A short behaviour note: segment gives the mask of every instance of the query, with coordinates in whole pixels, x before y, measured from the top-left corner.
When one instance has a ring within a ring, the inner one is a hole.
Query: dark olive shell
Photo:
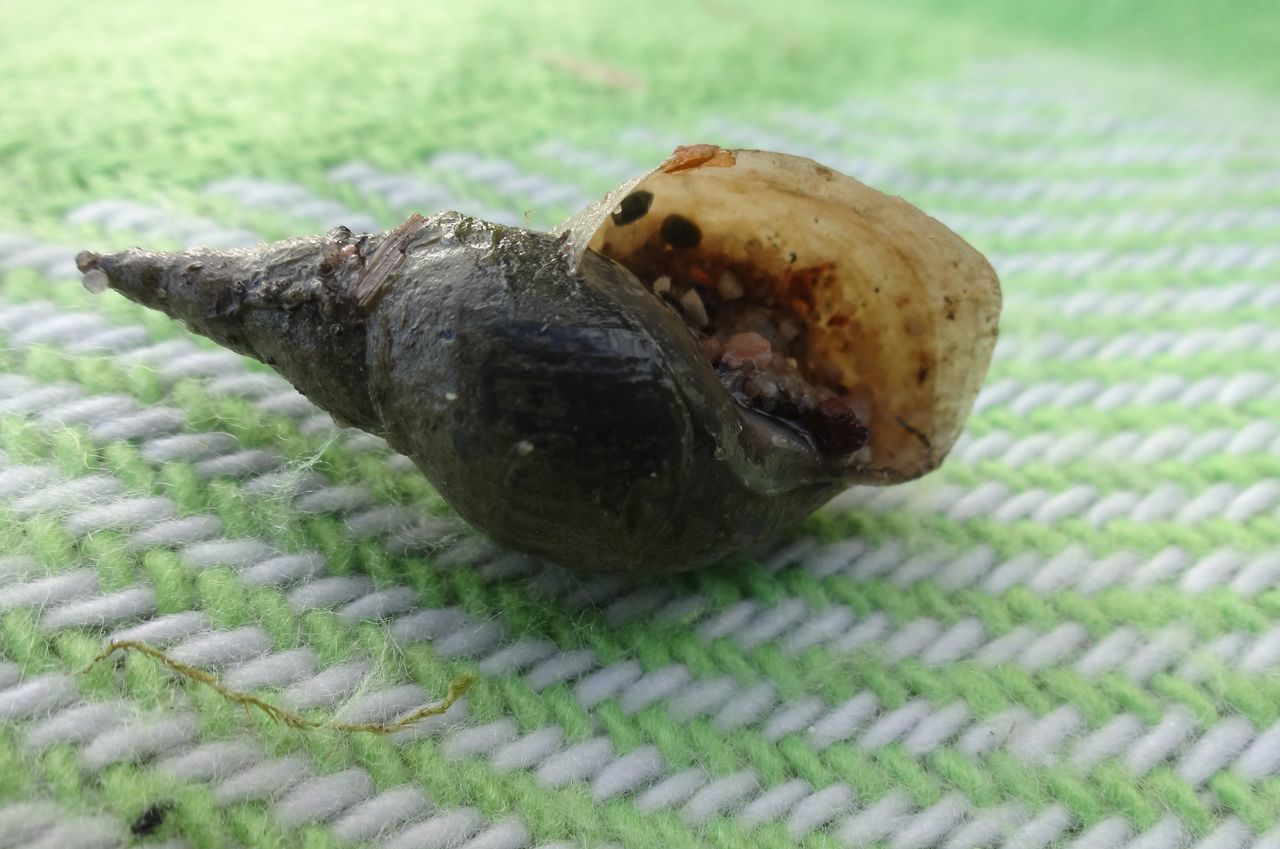
[[[460,515],[501,542],[577,568],[635,571],[673,571],[707,563],[774,533],[806,514],[843,487],[841,467],[823,458],[800,436],[741,409],[728,397],[684,322],[619,264],[590,251],[575,268],[564,257],[564,242],[552,236],[443,219],[438,242],[412,253],[401,274],[415,285],[392,287],[368,320],[373,404],[392,444],[417,462]]]
[[[888,483],[921,475],[941,463],[963,424],[991,357],[1000,299],[995,275],[977,252],[924,213],[806,159],[704,146],[683,148],[650,175],[631,181],[551,234],[507,228],[453,213],[411,219],[388,233],[360,235],[345,230],[238,251],[84,253],[77,259],[91,289],[107,286],[187,323],[193,330],[271,365],[339,421],[379,434],[415,462],[460,515],[501,543],[577,569],[658,573],[694,568],[773,535],[852,483]],[[671,250],[706,250],[759,266],[787,286],[806,286],[807,360],[854,400],[871,442],[850,454],[825,454],[806,431],[742,406],[729,395],[686,322],[623,265],[632,249],[655,235]],[[795,263],[823,274],[799,275]]]

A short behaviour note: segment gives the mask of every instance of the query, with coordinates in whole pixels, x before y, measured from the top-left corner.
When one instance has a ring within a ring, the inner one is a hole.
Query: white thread
[[[920,659],[929,665],[934,666],[944,663],[953,663],[973,654],[987,639],[987,630],[980,621],[973,619],[964,619],[949,627],[920,654]]]
[[[1258,638],[1249,649],[1240,661],[1239,665],[1242,672],[1253,674],[1262,673],[1280,662],[1280,627],[1272,629]]]
[[[800,623],[799,627],[785,636],[780,642],[785,654],[795,654],[815,645],[832,640],[852,627],[856,617],[850,608],[840,605],[833,605]]]
[[[793,779],[763,792],[744,807],[737,816],[738,822],[748,829],[753,829],[770,821],[777,820],[788,814],[793,808],[812,793],[812,789],[808,783],[801,779]]]
[[[1124,756],[1123,761],[1128,770],[1138,776],[1144,775],[1160,763],[1168,758],[1191,736],[1197,724],[1193,716],[1187,710],[1176,707],[1167,712],[1158,724],[1134,744]]]
[[[1280,583],[1280,552],[1271,552],[1257,557],[1244,566],[1229,585],[1231,591],[1244,595],[1251,596]]]
[[[732,679],[727,677],[720,677],[711,679],[695,680],[669,703],[667,709],[672,718],[679,722],[683,722],[698,716],[711,714],[717,710],[737,692],[738,687]]]
[[[26,845],[23,849],[115,849],[124,845],[127,838],[123,824],[113,817],[102,815],[97,816],[75,817],[64,819]]]
[[[336,576],[318,578],[300,585],[289,591],[287,595],[290,605],[299,610],[333,608],[348,604],[371,593],[374,588],[372,580],[365,576]]]
[[[401,786],[389,790],[355,805],[344,813],[331,827],[332,834],[339,840],[352,843],[370,841],[423,816],[429,808],[430,800],[419,788],[411,786]]]
[[[961,824],[943,845],[943,849],[975,849],[992,846],[1009,837],[1026,819],[1026,812],[1013,805],[1001,805],[996,807],[981,809],[974,812],[968,822]]]
[[[524,681],[533,691],[537,692],[559,683],[575,680],[594,667],[597,662],[595,653],[588,649],[580,649],[566,652],[560,652],[535,665],[524,677]]]
[[[1072,825],[1072,818],[1067,810],[1060,805],[1056,804],[1045,809],[1020,827],[1001,845],[1001,849],[1041,849],[1059,838]]]
[[[311,579],[320,574],[326,566],[325,557],[317,553],[303,553],[303,554],[269,557],[244,570],[240,575],[247,585],[258,585],[286,586]]]
[[[785,824],[788,834],[793,838],[798,839],[809,833],[830,823],[853,806],[856,797],[854,791],[845,784],[835,783],[826,787],[799,801],[792,809],[786,820]]]
[[[924,717],[920,722],[906,737],[903,742],[905,749],[914,756],[921,757],[947,743],[972,721],[972,715],[967,705],[962,701],[956,701]]]
[[[27,555],[9,555],[0,557],[0,587],[22,581],[37,571],[38,565],[35,559]]]
[[[137,625],[114,632],[109,636],[108,641],[137,641],[163,647],[173,642],[187,639],[212,628],[212,623],[204,613],[197,611],[183,611],[176,613],[163,615]]]
[[[184,548],[181,552],[182,562],[189,568],[200,570],[223,566],[239,570],[253,565],[267,559],[276,553],[268,546],[257,540],[242,540],[222,539],[195,543]]]
[[[293,503],[293,509],[301,513],[341,513],[352,512],[370,507],[373,495],[366,485],[351,485],[349,486],[328,486],[319,490],[299,496]]]
[[[932,846],[956,828],[970,810],[968,803],[957,794],[948,794],[928,808],[915,816],[911,822],[894,834],[890,841],[891,849],[925,849]]]
[[[1068,844],[1071,849],[1118,849],[1129,844],[1131,837],[1131,833],[1128,825],[1123,819],[1116,817],[1109,817],[1098,822]]]
[[[284,690],[280,697],[298,711],[332,707],[356,692],[369,674],[371,666],[368,661],[350,661],[321,669],[314,649],[307,648],[260,657],[229,672],[228,679],[244,686],[283,686]]]
[[[187,751],[172,755],[157,762],[156,770],[167,773],[182,781],[200,781],[205,782],[223,779],[260,762],[264,756],[259,748],[244,740],[223,740],[201,744]]]
[[[932,706],[925,700],[917,699],[909,702],[900,708],[880,715],[860,738],[858,745],[864,748],[873,749],[882,748],[900,739],[914,728],[933,711]]]
[[[681,809],[681,817],[689,825],[699,825],[714,816],[726,814],[734,810],[760,789],[759,779],[754,771],[748,769],[710,782],[697,790]]]
[[[1134,588],[1143,588],[1156,585],[1188,571],[1191,564],[1190,557],[1180,549],[1170,547],[1161,550],[1157,555],[1134,569],[1127,570],[1131,575],[1127,585]],[[1107,563],[1111,568],[1128,566],[1130,561]]]
[[[87,742],[105,730],[127,721],[133,709],[130,703],[118,701],[102,702],[74,705],[34,724],[25,734],[25,744],[34,749],[44,749],[59,743],[78,744]]]
[[[579,681],[573,688],[574,697],[584,708],[590,708],[607,699],[611,698],[640,679],[643,671],[637,662],[629,661],[603,668]]]
[[[5,847],[24,845],[52,827],[57,821],[65,816],[65,812],[54,803],[43,800],[25,800],[11,803],[0,807],[0,835],[4,835]]]
[[[89,569],[78,569],[22,583],[0,588],[0,611],[28,607],[41,608],[83,597],[97,590],[98,586],[97,573]]]
[[[901,626],[885,641],[882,652],[887,661],[894,662],[917,655],[937,640],[942,631],[942,624],[933,619],[916,619]]]
[[[1014,587],[1027,583],[1035,573],[1040,564],[1039,558],[1034,552],[1024,551],[997,565],[987,576],[980,586],[984,592],[996,596],[1001,595]]]
[[[1085,727],[1084,719],[1073,705],[1067,704],[1056,709],[1040,719],[1016,729],[1011,735],[1008,744],[1009,751],[1019,758],[1033,763],[1052,764],[1057,760],[1057,751],[1067,739],[1074,736]]]
[[[734,603],[727,608],[701,623],[696,630],[697,635],[704,640],[713,640],[729,636],[745,626],[761,609],[760,605],[756,600],[746,599]]]
[[[659,778],[665,770],[665,764],[658,750],[652,746],[642,746],[603,766],[592,781],[592,796],[595,801],[600,802],[625,793],[631,793]]]
[[[13,414],[26,414],[42,408],[67,403],[80,398],[80,390],[66,385],[49,385],[30,388],[24,392],[11,394],[6,398],[0,398],[0,413]]]
[[[811,612],[808,606],[800,599],[786,599],[777,605],[759,612],[755,617],[736,633],[734,639],[742,649],[747,650],[771,641],[805,620]]]
[[[490,754],[499,747],[510,743],[518,738],[519,731],[514,719],[504,718],[484,725],[462,728],[446,737],[442,744],[442,751],[446,758],[451,759]]]
[[[57,471],[51,467],[39,466],[13,466],[5,469],[0,469],[0,497],[9,498],[20,496],[33,490],[57,480],[60,476]]]
[[[1243,717],[1229,716],[1207,730],[1202,736],[1179,761],[1175,769],[1177,776],[1195,787],[1202,784],[1242,753],[1256,735],[1254,728]]]
[[[481,661],[477,668],[481,675],[492,677],[516,674],[556,654],[558,650],[554,642],[544,638],[526,637],[514,643],[502,647]]]
[[[165,718],[136,718],[122,726],[106,730],[81,749],[78,759],[82,767],[90,772],[96,772],[113,763],[124,762],[138,762],[193,741],[199,735],[195,717],[185,714],[176,714]]]
[[[722,731],[730,731],[756,722],[778,701],[774,685],[769,682],[761,682],[735,694],[735,697],[720,709],[713,718],[713,724]]]
[[[390,722],[401,716],[428,705],[433,699],[418,684],[405,684],[378,691],[363,694],[345,703],[334,716],[337,721],[348,723],[367,723]]]
[[[409,827],[386,841],[383,845],[383,849],[453,849],[474,835],[482,828],[484,821],[480,813],[472,808],[459,808],[439,813],[423,822]]]
[[[532,838],[526,825],[518,817],[512,816],[500,821],[464,843],[459,849],[527,849]]]
[[[1253,842],[1254,835],[1248,827],[1238,819],[1234,817],[1229,817],[1213,831],[1195,844],[1193,849],[1248,849]]]
[[[1123,666],[1125,673],[1133,680],[1144,683],[1157,673],[1171,665],[1175,658],[1186,652],[1191,642],[1191,635],[1179,627],[1163,629],[1142,642]]]
[[[265,631],[255,626],[248,626],[239,629],[194,637],[170,648],[167,652],[172,659],[194,666],[214,668],[242,662],[266,653],[271,649],[271,638]]]
[[[440,657],[447,659],[476,656],[492,650],[506,638],[507,632],[505,624],[497,619],[490,619],[458,629],[435,643],[434,649]]]
[[[417,605],[417,592],[410,587],[393,587],[380,591],[371,592],[341,607],[338,611],[339,616],[350,621],[388,619],[395,615],[413,610]]]
[[[987,642],[977,653],[974,658],[977,662],[989,666],[995,666],[1010,663],[1030,644],[1038,637],[1035,632],[1029,625],[1018,625],[1005,634]]]
[[[624,714],[631,715],[654,703],[671,698],[690,684],[694,680],[687,669],[680,665],[671,665],[645,674],[622,692],[619,702]]]
[[[206,515],[181,518],[162,522],[135,532],[129,535],[129,543],[135,548],[146,548],[154,546],[180,546],[195,542],[204,541],[220,536],[224,530],[221,520],[214,516]]]
[[[9,721],[18,720],[50,712],[75,700],[77,693],[75,685],[70,676],[55,674],[30,679],[0,691],[0,717]]]
[[[1115,717],[1103,727],[1096,730],[1078,741],[1073,748],[1069,759],[1072,766],[1083,771],[1089,770],[1105,759],[1116,756],[1127,749],[1133,742],[1140,738],[1147,729],[1138,718],[1125,712]]]
[[[827,710],[827,705],[821,698],[814,696],[785,703],[780,706],[764,725],[761,732],[767,741],[776,742],[784,737],[802,732]]]
[[[346,517],[346,527],[353,537],[373,537],[382,536],[413,527],[423,516],[420,509],[401,505],[378,505]]]
[[[838,742],[852,737],[859,727],[869,720],[879,708],[879,702],[871,692],[862,691],[848,701],[835,707],[825,716],[813,723],[808,734],[811,743],[815,749],[822,750]]]
[[[20,516],[28,516],[40,513],[66,514],[82,505],[98,504],[123,494],[123,487],[117,479],[98,475],[89,475],[43,489],[13,500],[9,506],[10,511]]]
[[[307,777],[310,773],[308,760],[300,756],[288,756],[251,765],[218,783],[211,791],[213,800],[219,805],[228,805],[243,801],[268,800],[276,798]]]
[[[150,407],[133,415],[114,419],[108,422],[101,422],[90,427],[90,435],[96,440],[102,442],[133,440],[172,433],[186,427],[186,415],[178,410],[165,407]]]
[[[218,477],[244,478],[269,472],[279,467],[281,463],[280,457],[270,451],[252,449],[197,461],[192,465],[197,477],[202,480],[209,480]]]
[[[1136,836],[1128,845],[1130,849],[1181,849],[1187,845],[1187,836],[1181,825],[1175,817],[1167,816],[1159,821],[1154,827]]]
[[[45,409],[37,415],[37,420],[43,423],[57,423],[67,425],[92,423],[133,413],[138,409],[137,403],[130,397],[117,395],[100,395],[77,399],[62,405]]]
[[[149,615],[155,611],[155,593],[150,587],[135,587],[99,597],[70,602],[44,612],[40,619],[40,629],[47,634],[68,628],[92,626],[99,627],[108,626]]]
[[[861,847],[878,841],[896,831],[908,820],[912,806],[910,800],[899,791],[891,791],[869,806],[843,821],[837,832],[839,839],[850,847]]]
[[[891,630],[891,621],[882,611],[876,611],[862,619],[856,621],[851,629],[829,644],[830,648],[837,652],[852,652],[871,642],[882,639]]]
[[[1096,677],[1119,665],[1132,655],[1140,643],[1139,635],[1125,625],[1112,631],[1088,649],[1075,665],[1075,670],[1088,677]]]
[[[373,780],[364,769],[352,768],[336,773],[307,780],[293,788],[272,806],[272,814],[288,826],[297,826],[305,823],[325,821],[332,819],[356,804],[367,800],[377,792]]]
[[[1248,747],[1233,764],[1233,769],[1247,779],[1257,780],[1274,773],[1280,766],[1280,722],[1255,737]]]
[[[963,754],[970,757],[978,757],[986,754],[1005,743],[1017,730],[1029,724],[1032,720],[1026,709],[1018,705],[1014,705],[987,719],[975,724],[962,734],[957,744],[957,749]]]
[[[79,511],[66,519],[63,526],[72,536],[81,537],[93,532],[110,528],[125,531],[147,528],[172,518],[176,507],[170,499],[161,497],[145,497],[141,498],[126,499],[102,506]]]

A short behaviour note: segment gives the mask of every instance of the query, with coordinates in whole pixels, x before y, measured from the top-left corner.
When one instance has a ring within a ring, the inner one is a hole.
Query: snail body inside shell
[[[771,416],[810,438],[818,450],[833,456],[852,455],[866,445],[870,434],[863,420],[869,412],[856,396],[842,394],[841,375],[808,355],[808,315],[813,309],[812,294],[831,269],[821,267],[789,268],[777,277],[751,259],[765,250],[757,240],[746,244],[747,261],[703,248],[701,228],[680,213],[669,213],[641,246],[619,260],[657,296],[679,313],[696,336],[724,387],[741,406],[758,414]],[[653,194],[639,188],[622,200],[618,210],[651,206]],[[640,220],[615,211],[611,221],[622,228]],[[614,246],[606,240],[601,248],[607,255]]]
[[[698,146],[681,149],[653,172],[627,183],[550,234],[504,227],[453,213],[412,218],[387,233],[361,235],[345,230],[238,251],[84,253],[77,260],[92,290],[105,285],[187,323],[194,330],[271,365],[340,421],[380,434],[415,462],[464,519],[508,546],[584,570],[663,572],[694,568],[773,535],[853,483],[885,484],[916,477],[939,464],[957,436],[981,383],[994,344],[1000,300],[997,278],[980,254],[923,212],[808,160],[776,154]]]

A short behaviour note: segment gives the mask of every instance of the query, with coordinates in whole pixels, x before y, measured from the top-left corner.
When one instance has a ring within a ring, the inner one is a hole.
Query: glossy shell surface
[[[911,205],[807,159],[776,153],[696,145],[680,149],[652,172],[627,183],[560,227],[579,256],[589,248],[624,263],[678,217],[695,224],[700,234],[698,249],[730,263],[749,263],[778,281],[778,296],[803,313],[807,328],[806,367],[845,394],[871,431],[869,446],[849,459],[844,478],[850,483],[889,483],[920,476],[939,465],[958,436],[984,378],[996,339],[1001,297],[997,276],[985,258],[940,222]]]

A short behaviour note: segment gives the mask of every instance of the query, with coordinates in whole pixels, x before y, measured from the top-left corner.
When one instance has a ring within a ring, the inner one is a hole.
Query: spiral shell
[[[505,227],[455,213],[412,217],[384,234],[355,234],[345,228],[241,251],[81,253],[77,261],[91,289],[108,288],[186,322],[193,330],[273,366],[304,394],[344,423],[382,435],[417,465],[462,516],[503,544],[582,570],[663,572],[694,568],[774,535],[852,483],[890,483],[924,474],[942,461],[963,424],[990,360],[1000,302],[997,279],[979,254],[939,223],[910,206],[806,159],[703,145],[680,149],[657,169],[624,185],[550,234]],[[676,288],[658,272],[668,267],[681,275]]]

